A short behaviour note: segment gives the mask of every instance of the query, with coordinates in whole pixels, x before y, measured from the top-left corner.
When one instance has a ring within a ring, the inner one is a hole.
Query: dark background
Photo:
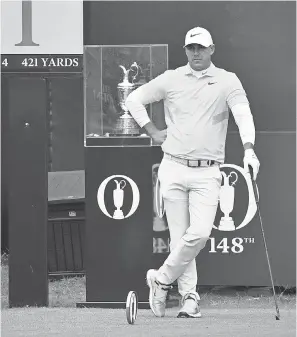
[[[217,2],[213,1],[203,2],[165,2],[159,1],[147,2],[143,1],[95,2],[85,1],[84,6],[84,45],[123,44],[168,44],[169,52],[169,68],[174,68],[185,64],[186,58],[182,48],[186,32],[195,26],[203,26],[211,32],[216,46],[216,50],[213,60],[216,66],[235,72],[241,80],[248,95],[256,125],[256,150],[261,160],[261,171],[259,177],[259,185],[265,193],[263,197],[263,217],[269,220],[268,225],[272,231],[273,244],[279,257],[277,264],[284,266],[283,261],[291,260],[290,265],[295,265],[295,222],[296,150],[295,128],[296,124],[296,2]],[[83,106],[83,80],[82,75],[69,74],[64,76],[47,76],[44,88],[45,92],[48,123],[48,165],[49,171],[67,171],[84,169],[83,126],[84,117]],[[11,149],[8,139],[9,128],[8,124],[9,108],[14,95],[11,83],[12,74],[2,74],[2,143],[2,199],[2,248],[5,247],[8,223],[7,212],[7,185],[9,173],[11,169],[8,165],[8,155]],[[231,117],[229,135],[238,132]],[[227,160],[233,144],[228,137]],[[13,168],[21,173],[24,167]],[[241,147],[238,138],[235,147]],[[237,164],[241,164],[241,158],[236,158]]]

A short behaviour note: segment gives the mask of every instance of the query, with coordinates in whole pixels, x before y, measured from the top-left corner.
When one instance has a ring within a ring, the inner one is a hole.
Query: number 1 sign
[[[7,1],[3,0],[1,4],[1,54],[72,54],[83,54],[83,0],[73,1],[36,1],[32,0],[14,1]]]
[[[32,37],[32,1],[30,0],[23,0],[22,3],[22,41],[19,43],[14,45],[17,46],[39,46],[39,44],[33,42]]]

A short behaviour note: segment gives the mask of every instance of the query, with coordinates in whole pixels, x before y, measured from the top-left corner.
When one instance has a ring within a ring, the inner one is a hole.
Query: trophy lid
[[[136,62],[135,61],[129,69],[126,69],[123,65],[119,65],[119,66],[123,71],[124,75],[123,80],[122,82],[118,84],[118,87],[133,88],[135,87],[134,81],[136,78],[136,77],[138,74],[139,68]],[[134,75],[131,83],[129,80],[129,76],[130,70],[131,72],[133,68],[136,68],[136,74],[135,77]]]

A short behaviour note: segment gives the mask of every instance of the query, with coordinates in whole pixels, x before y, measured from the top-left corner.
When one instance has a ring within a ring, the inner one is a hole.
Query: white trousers
[[[170,254],[163,264],[159,269],[159,273],[158,280],[163,283],[170,284],[177,280],[179,292],[183,297],[188,293],[194,293],[200,298],[196,290],[197,282],[197,274],[195,258],[204,247],[211,233],[217,209],[222,178],[219,166],[191,168],[167,158],[163,158],[159,168],[158,175],[162,195],[164,200],[164,204],[170,235]]]

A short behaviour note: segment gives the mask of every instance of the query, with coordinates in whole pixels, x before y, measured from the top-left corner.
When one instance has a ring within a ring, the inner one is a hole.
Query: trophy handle
[[[117,187],[117,190],[122,189],[124,189],[125,185],[126,187],[126,182],[127,181],[123,180],[118,181],[114,179],[115,182]]]
[[[126,185],[126,181],[125,180],[121,180],[119,184],[120,189],[124,189],[124,188]]]
[[[124,66],[120,65],[118,66],[123,70],[124,76],[124,80],[128,80],[128,75],[129,73]]]
[[[130,70],[132,70],[132,68],[136,68],[136,73],[132,78],[132,82],[133,84],[136,79],[139,73],[139,68],[140,68],[136,62],[135,62],[131,65]]]
[[[238,177],[238,176],[236,172],[232,171],[229,175],[229,177],[231,177],[233,173],[235,175],[235,179],[231,184],[231,186],[235,185],[236,181],[237,183]]]

